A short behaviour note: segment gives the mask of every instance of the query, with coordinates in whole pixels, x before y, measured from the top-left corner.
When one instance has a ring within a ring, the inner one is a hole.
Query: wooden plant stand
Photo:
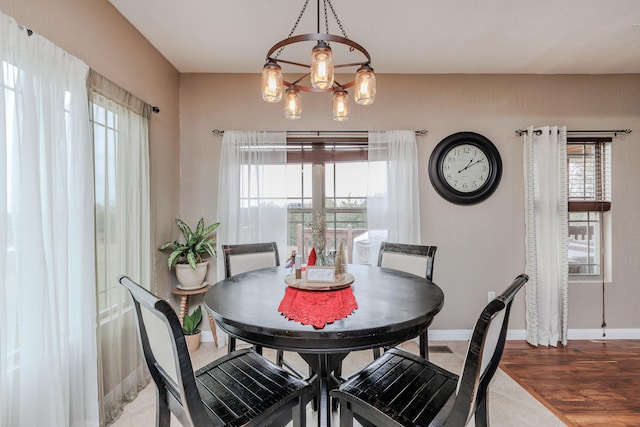
[[[173,288],[171,292],[175,295],[181,297],[180,308],[178,316],[181,324],[182,324],[185,316],[188,312],[189,308],[189,298],[194,295],[204,294],[211,287],[210,283],[200,288],[194,289],[185,289]],[[209,313],[208,315],[210,326],[211,331],[213,336],[214,342],[216,349],[218,346],[218,342],[216,330],[215,322],[212,316]]]

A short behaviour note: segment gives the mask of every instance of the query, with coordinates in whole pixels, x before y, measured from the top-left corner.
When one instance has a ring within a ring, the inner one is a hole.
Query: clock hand
[[[469,160],[469,163],[462,169],[457,172],[460,173],[465,170],[469,168],[471,165],[473,161],[474,159],[475,161],[475,156],[473,159]]]
[[[480,160],[479,160],[472,164],[468,165],[465,169],[470,167],[474,165],[482,162],[484,160],[482,159]]]

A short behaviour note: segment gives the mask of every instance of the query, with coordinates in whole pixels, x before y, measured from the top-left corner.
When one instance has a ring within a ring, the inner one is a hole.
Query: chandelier
[[[317,33],[293,35],[306,10],[309,0],[306,0],[300,13],[287,38],[277,43],[268,51],[262,74],[262,97],[265,101],[275,103],[284,99],[284,108],[285,118],[292,120],[300,118],[302,110],[301,92],[333,93],[333,119],[337,121],[346,121],[348,117],[349,104],[347,89],[353,88],[355,103],[368,106],[374,102],[376,91],[376,80],[368,52],[362,46],[348,38],[330,0],[323,0],[325,33],[320,33],[320,0],[317,0]],[[315,41],[315,46],[311,49],[308,64],[280,57],[286,46],[303,43]],[[358,67],[353,80],[341,83],[334,79],[334,69]],[[355,55],[359,58],[335,64],[331,43],[337,49],[339,45],[350,56]],[[293,70],[303,68],[303,75],[292,81],[284,80],[282,68],[286,65]],[[327,6],[329,7],[334,18],[342,33],[342,36],[329,34]]]

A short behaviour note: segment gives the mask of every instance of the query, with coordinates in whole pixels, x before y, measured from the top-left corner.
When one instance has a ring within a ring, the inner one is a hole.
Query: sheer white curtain
[[[383,241],[421,244],[418,169],[418,160],[415,131],[379,131],[369,133],[369,143],[368,154],[369,164],[367,214],[370,264],[376,266],[380,244]]]
[[[533,345],[557,346],[558,342],[567,344],[568,304],[568,271],[567,248],[568,236],[566,127],[547,126],[538,128],[530,126],[524,136],[525,142],[524,157],[525,191],[526,253],[526,272],[529,276],[526,291],[526,307],[527,341]]]
[[[119,275],[126,274],[149,289],[152,284],[152,263],[149,164],[149,143],[148,128],[151,106],[92,71],[90,81],[92,89],[91,99],[95,165],[96,218],[96,254],[99,321],[98,332],[101,424],[111,423],[120,415],[124,404],[134,399],[150,380],[136,334],[135,317],[130,296],[117,281]]]
[[[218,220],[221,224],[217,233],[218,251],[221,244],[253,243],[275,241],[278,246],[281,263],[286,255],[287,219],[286,132],[231,131],[224,132],[220,158],[218,198]],[[224,258],[218,255],[218,279],[224,278]]]
[[[86,88],[88,66],[34,33],[31,37],[11,18],[0,13],[0,53],[2,85],[0,97],[0,426],[98,426],[98,406],[95,285],[93,160]]]

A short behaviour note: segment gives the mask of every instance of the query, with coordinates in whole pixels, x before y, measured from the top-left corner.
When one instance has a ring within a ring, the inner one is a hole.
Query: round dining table
[[[289,319],[278,310],[288,289],[285,279],[291,272],[283,266],[251,271],[227,278],[215,284],[206,292],[204,302],[209,313],[223,330],[232,336],[255,345],[296,352],[306,361],[313,373],[309,380],[315,385],[318,409],[318,425],[330,425],[331,405],[328,392],[339,385],[340,379],[332,373],[341,366],[342,360],[352,351],[396,345],[424,333],[444,304],[444,294],[438,286],[427,279],[404,272],[372,266],[349,264],[346,269],[353,278],[350,289],[357,306],[350,314],[319,327]],[[329,290],[318,290],[309,292],[340,292]]]

